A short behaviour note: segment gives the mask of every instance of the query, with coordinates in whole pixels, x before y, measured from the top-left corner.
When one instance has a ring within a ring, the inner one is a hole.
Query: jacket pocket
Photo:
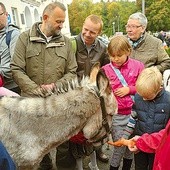
[[[38,63],[40,62],[39,58],[40,56],[40,52],[38,50],[34,49],[30,50],[28,50],[26,54],[26,71],[29,76],[29,77],[33,77],[36,76],[37,72],[38,72],[39,64],[41,65],[43,63]]]
[[[67,49],[61,48],[56,48],[55,52],[57,56],[62,58],[66,60],[67,60]]]

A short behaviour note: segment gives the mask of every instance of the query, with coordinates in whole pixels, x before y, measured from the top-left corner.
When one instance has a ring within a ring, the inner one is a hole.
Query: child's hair
[[[127,53],[131,53],[132,49],[132,48],[127,38],[128,37],[126,37],[123,35],[119,35],[115,36],[111,39],[109,44],[108,45],[108,52],[109,56],[113,56],[117,55],[120,56]]]
[[[149,68],[145,68],[140,74],[136,82],[136,89],[138,93],[142,96],[148,96],[153,94],[157,94],[159,92],[162,85],[162,75],[160,71],[159,71],[157,67],[153,66]]]

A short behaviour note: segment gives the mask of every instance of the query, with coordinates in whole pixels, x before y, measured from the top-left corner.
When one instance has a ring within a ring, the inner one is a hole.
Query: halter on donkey
[[[100,104],[101,103],[100,98],[102,95],[102,102],[107,113],[106,119],[110,120],[112,115],[117,112],[117,105],[116,100],[111,91],[108,80],[99,70],[99,66],[95,66],[92,71],[90,78],[87,77],[82,80],[80,84],[75,80],[71,83],[66,91],[64,90],[58,94],[55,93],[48,97],[44,98],[36,97],[38,98],[26,98],[18,97],[14,98],[10,97],[2,97],[0,101],[0,138],[6,147],[8,151],[16,163],[19,169],[27,170],[25,169],[33,170],[39,163],[42,159],[44,155],[48,153],[52,149],[58,146],[69,139],[83,129],[84,134],[86,138],[95,141],[95,136],[102,127],[102,112]],[[96,81],[98,85],[96,89]],[[95,79],[97,74],[97,80]]]

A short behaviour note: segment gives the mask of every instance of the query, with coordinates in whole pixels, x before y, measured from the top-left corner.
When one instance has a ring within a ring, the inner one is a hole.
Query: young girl
[[[138,76],[140,73],[144,68],[144,64],[136,60],[130,58],[130,56],[132,49],[126,37],[122,35],[120,37],[120,35],[112,38],[108,46],[108,52],[110,59],[110,63],[102,67],[102,68],[106,74],[110,81],[111,87],[116,98],[118,103],[118,114],[113,117],[112,130],[112,135],[113,141],[116,141],[123,136],[123,130],[128,122],[129,116],[131,113],[133,103],[133,96],[136,92],[135,84]],[[110,170],[118,170],[122,158],[123,156],[123,169],[126,168],[126,170],[130,170],[133,156],[132,154],[127,148],[123,147],[114,147],[113,154],[110,165]]]

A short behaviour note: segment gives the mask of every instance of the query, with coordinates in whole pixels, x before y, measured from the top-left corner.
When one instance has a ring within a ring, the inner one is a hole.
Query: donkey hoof
[[[94,167],[91,162],[88,164],[88,165],[91,170],[99,170],[98,165],[97,167],[97,163]]]

